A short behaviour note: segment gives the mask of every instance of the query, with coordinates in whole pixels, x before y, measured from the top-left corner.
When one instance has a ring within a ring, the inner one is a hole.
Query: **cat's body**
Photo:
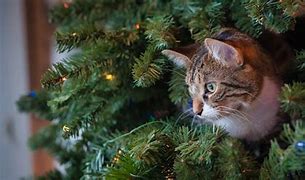
[[[171,50],[165,50],[163,53],[181,65],[187,67],[186,83],[188,84],[190,93],[193,99],[193,110],[199,118],[198,122],[204,123],[208,123],[223,127],[231,136],[236,137],[250,141],[256,141],[272,133],[281,120],[278,114],[280,105],[278,99],[281,86],[281,80],[284,69],[281,65],[292,58],[292,54],[285,52],[283,58],[274,58],[266,51],[254,40],[248,36],[233,29],[223,29],[211,39],[206,39],[204,45],[193,47],[186,53],[182,54]]]

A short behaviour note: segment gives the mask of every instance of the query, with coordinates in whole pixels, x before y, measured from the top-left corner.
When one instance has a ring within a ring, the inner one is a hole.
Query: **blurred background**
[[[52,36],[54,29],[48,22],[48,9],[57,3],[63,3],[59,0],[0,0],[0,90],[0,163],[0,180],[19,179],[23,177],[27,178],[33,175],[40,175],[57,165],[46,152],[41,151],[35,152],[31,152],[27,146],[27,139],[34,133],[42,127],[48,124],[48,121],[39,120],[34,117],[19,113],[16,106],[16,102],[21,95],[32,93],[36,90],[40,89],[40,78],[44,71],[56,60],[61,59],[63,55],[57,54]]]

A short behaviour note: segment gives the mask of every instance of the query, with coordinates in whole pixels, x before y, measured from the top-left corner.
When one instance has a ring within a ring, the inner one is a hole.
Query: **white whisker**
[[[177,119],[175,124],[176,124],[181,120],[189,116],[191,116],[191,113],[190,113],[192,110],[192,108],[190,108],[188,109],[182,113],[181,113]]]
[[[227,112],[228,114],[237,116],[237,114],[239,115],[238,116],[247,121],[250,121],[248,117],[249,115],[247,113],[243,112],[240,111],[235,109],[224,106],[219,106],[215,109],[220,110],[217,108],[222,108],[226,110],[227,110]],[[236,114],[234,113],[238,113]]]
[[[247,118],[243,116],[236,114],[235,114],[232,112],[219,110],[219,112],[227,113],[231,116],[236,117],[235,121],[236,120],[244,123],[245,122],[249,122],[251,121]]]
[[[196,118],[196,114],[194,117],[193,115],[191,126],[193,128],[195,123],[194,122]]]

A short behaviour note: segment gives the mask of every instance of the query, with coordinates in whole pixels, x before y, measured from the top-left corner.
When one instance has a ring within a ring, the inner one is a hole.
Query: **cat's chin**
[[[214,124],[214,122],[219,120],[222,119],[219,115],[215,116],[208,116],[196,115],[195,120],[196,123],[201,124],[207,123],[210,124]]]

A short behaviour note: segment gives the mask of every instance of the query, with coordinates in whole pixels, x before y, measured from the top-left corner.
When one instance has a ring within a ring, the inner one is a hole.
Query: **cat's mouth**
[[[201,123],[208,122],[213,122],[218,120],[222,118],[223,117],[219,114],[211,116],[209,115],[210,116],[206,115],[195,115],[195,120],[199,121],[197,122],[203,122]]]

